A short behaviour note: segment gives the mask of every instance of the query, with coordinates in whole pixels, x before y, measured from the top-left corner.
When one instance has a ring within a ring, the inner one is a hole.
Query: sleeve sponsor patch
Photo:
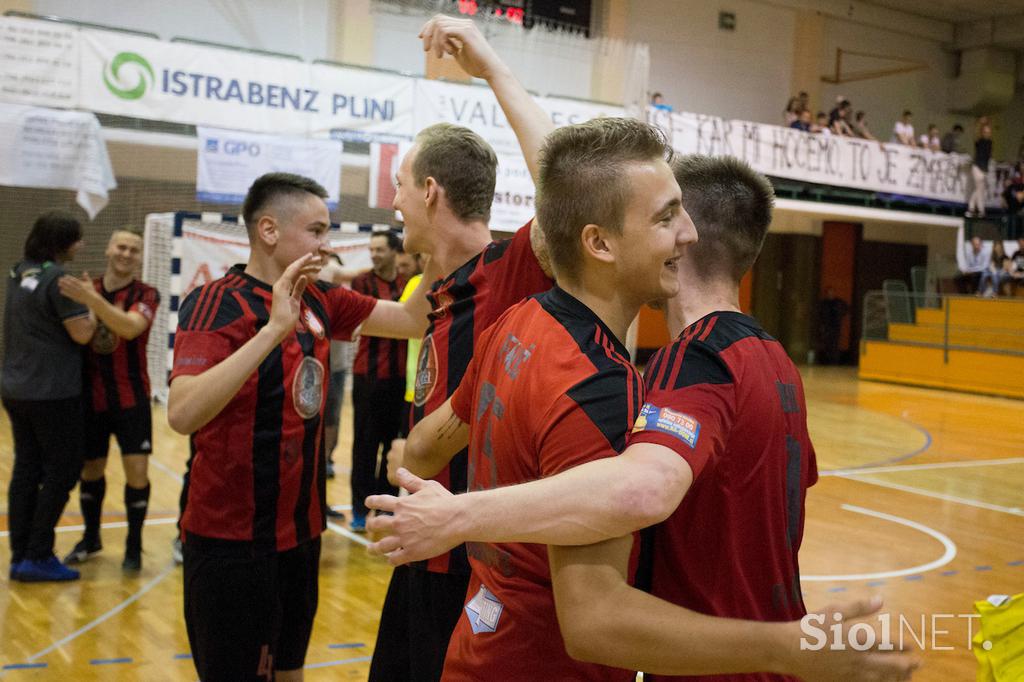
[[[633,427],[632,432],[650,431],[666,433],[677,438],[685,443],[691,448],[695,448],[700,432],[700,423],[692,416],[664,407],[658,407],[650,403],[645,403]]]

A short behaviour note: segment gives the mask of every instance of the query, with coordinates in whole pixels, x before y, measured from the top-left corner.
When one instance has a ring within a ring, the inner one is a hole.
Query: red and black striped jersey
[[[527,297],[550,289],[555,283],[543,271],[533,251],[530,239],[531,220],[510,239],[493,242],[447,277],[434,283],[429,297],[433,310],[420,350],[411,411],[411,425],[415,424],[442,405],[458,387],[473,355],[474,344],[479,335],[511,307]],[[470,573],[464,545],[415,566],[437,572]],[[464,449],[454,457],[449,465],[434,478],[453,492],[464,492],[467,488],[466,453]]]
[[[139,406],[149,407],[150,391],[146,352],[150,330],[160,299],[159,290],[138,280],[133,280],[125,286],[114,291],[106,291],[101,276],[92,280],[96,290],[111,304],[127,312],[136,312],[142,315],[148,323],[146,329],[134,339],[126,340],[117,336],[101,321],[97,320],[97,327],[86,354],[86,369],[91,398],[91,410],[96,413],[129,409]]]
[[[687,327],[673,343],[657,352],[648,365],[645,377],[647,397],[628,443],[648,442],[666,446],[685,459],[693,471],[694,481],[676,511],[664,522],[645,532],[639,581],[656,596],[689,609],[716,616],[763,621],[799,620],[805,613],[797,558],[802,538],[806,490],[817,481],[816,456],[807,430],[806,407],[800,375],[780,343],[768,335],[753,318],[736,312],[714,312]],[[766,674],[677,678],[738,682],[777,681],[791,678]],[[655,680],[676,679],[656,675]]]
[[[405,377],[407,340],[361,335],[352,370],[353,374],[380,380]],[[400,276],[392,281],[385,280],[372,271],[360,275],[352,281],[351,288],[356,292],[382,300],[399,301],[407,281]]]
[[[587,462],[620,454],[643,403],[644,390],[641,375],[629,362],[627,350],[591,309],[557,286],[514,306],[479,338],[467,374],[452,397],[453,412],[469,426],[469,489],[486,490],[548,477]],[[467,597],[468,602],[448,645],[444,679],[487,679],[499,670],[501,679],[604,680],[633,680],[636,673],[573,660],[566,652],[555,609],[547,550],[544,545],[515,543],[469,543],[468,550],[472,571]]]
[[[193,457],[182,528],[189,533],[207,538],[250,543],[254,552],[285,551],[319,535],[325,526],[325,461],[321,416],[327,392],[330,339],[347,340],[377,304],[375,299],[319,281],[305,290],[300,318],[294,333],[273,349],[220,413],[191,436]],[[241,266],[235,266],[223,277],[193,291],[182,304],[174,344],[172,382],[179,376],[200,374],[232,355],[268,322],[273,300],[271,286],[246,274]]]

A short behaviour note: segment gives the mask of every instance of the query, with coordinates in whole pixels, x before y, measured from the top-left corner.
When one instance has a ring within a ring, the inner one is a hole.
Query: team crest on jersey
[[[97,326],[93,336],[90,342],[90,347],[92,351],[100,355],[107,355],[111,354],[117,349],[119,342],[119,337],[115,334],[101,321],[97,320]]]
[[[303,359],[295,373],[292,387],[293,403],[297,413],[304,419],[310,419],[318,415],[322,404],[325,371],[323,364],[314,357],[307,356]]]
[[[503,610],[503,604],[486,587],[482,586],[477,594],[464,607],[474,634],[485,632],[495,632]]]
[[[318,338],[322,339],[325,335],[324,327],[320,320],[310,308],[306,308],[302,316],[302,320],[305,327],[307,329]]]
[[[700,423],[692,416],[667,408],[660,408],[650,403],[645,403],[642,408],[632,430],[633,433],[644,431],[654,431],[669,434],[684,442],[691,448],[695,448],[700,432]]]
[[[432,340],[432,336],[428,335],[423,339],[417,364],[417,368],[414,385],[414,405],[422,407],[433,393],[438,377],[438,365],[435,345]]]
[[[143,302],[138,302],[134,307],[147,321],[152,322],[154,316],[154,312],[152,308],[147,304]]]
[[[454,297],[446,290],[439,290],[433,294],[436,305],[432,313],[436,317],[441,317],[445,315],[454,302]]]

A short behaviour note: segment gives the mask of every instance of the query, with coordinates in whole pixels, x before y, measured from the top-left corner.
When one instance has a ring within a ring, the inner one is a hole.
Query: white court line
[[[901,465],[859,468],[839,469],[819,473],[819,477],[883,473],[896,473],[908,471],[955,468],[964,468],[1005,465],[1024,464],[1024,457],[969,461],[967,460],[947,462]]]
[[[869,484],[942,500],[993,511],[1024,517],[1024,511],[1020,508],[1002,506],[924,489],[876,479],[851,475],[839,476],[845,479]]]
[[[159,574],[136,592],[116,606],[76,631],[29,657],[25,662],[32,663],[55,650],[60,648],[119,613],[136,601],[162,581],[175,570],[176,566],[173,561]]]
[[[165,525],[177,523],[176,517],[168,517],[170,518],[147,519],[144,524],[145,526],[156,525]],[[53,530],[58,533],[62,532],[85,531],[85,526],[80,524],[76,525],[58,526]],[[118,521],[116,522],[110,522],[102,523],[100,527],[104,529],[111,528],[124,528],[128,526],[127,521]],[[9,536],[9,531],[0,531],[0,538]]]
[[[924,564],[905,569],[870,573],[839,575],[801,576],[801,581],[812,582],[855,581],[891,578],[918,574],[937,569],[949,563],[956,557],[957,551],[956,545],[945,535],[927,526],[904,518],[853,505],[841,504],[843,510],[875,517],[912,528],[928,535],[939,541],[945,548],[944,554],[937,560]]]
[[[150,462],[154,467],[162,471],[176,480],[179,484],[183,483],[183,476],[158,460],[154,457],[150,457]]]
[[[354,533],[347,529],[332,522],[328,522],[327,527],[332,531],[364,546],[368,546],[371,544],[369,540],[359,535]]]

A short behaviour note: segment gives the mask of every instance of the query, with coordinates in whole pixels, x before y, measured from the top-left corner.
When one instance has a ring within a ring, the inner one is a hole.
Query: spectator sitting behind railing
[[[1009,179],[1003,192],[1002,197],[1009,221],[1010,234],[1016,234],[1020,228],[1022,221],[1022,213],[1024,213],[1024,174],[1018,171]]]
[[[900,119],[895,123],[892,138],[892,142],[914,147],[916,146],[914,134],[914,128],[912,122],[912,112],[909,110],[904,110]]]
[[[1006,254],[1002,241],[997,239],[993,243],[993,247],[990,260],[986,269],[982,272],[978,287],[977,296],[995,297],[1000,294],[1003,283],[1011,280],[1011,260]]]
[[[943,152],[950,153],[961,153],[960,140],[963,133],[963,127],[959,124],[955,124],[950,131],[943,136],[940,142],[940,147]]]
[[[1011,259],[1012,267],[1011,276],[1015,282],[1015,286],[1021,286],[1020,282],[1024,279],[1024,236],[1017,239],[1017,249]]]
[[[987,268],[989,261],[989,255],[985,253],[981,239],[977,236],[973,236],[965,246],[965,256],[964,260],[965,266],[957,280],[958,288],[961,293],[973,293],[979,290],[978,286],[981,274]]]
[[[805,132],[812,132],[813,123],[812,122],[812,116],[810,110],[804,109],[799,113],[799,118],[791,123],[789,127],[795,129]]]
[[[849,123],[849,117],[852,110],[850,102],[844,99],[830,115],[829,122],[829,127],[834,134],[844,136],[854,136],[854,132]]]
[[[793,124],[798,121],[802,111],[798,97],[791,97],[787,103],[783,118],[785,127],[793,127]]]
[[[831,132],[828,125],[828,116],[823,112],[818,112],[815,124],[811,126],[810,132],[814,133],[818,133],[830,136]]]
[[[933,124],[928,125],[927,132],[921,135],[919,141],[919,146],[934,152],[937,152],[941,151],[941,140],[939,136],[939,130],[937,125]]]

